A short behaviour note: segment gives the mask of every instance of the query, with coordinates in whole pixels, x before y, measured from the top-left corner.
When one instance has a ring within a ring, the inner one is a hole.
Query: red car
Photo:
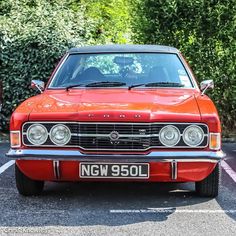
[[[23,195],[35,195],[42,192],[45,181],[132,181],[155,182],[196,182],[196,191],[200,196],[213,197],[218,196],[219,180],[219,162],[225,156],[221,149],[221,127],[217,111],[213,103],[205,93],[208,88],[213,88],[213,80],[203,81],[199,88],[192,72],[181,54],[177,49],[165,46],[139,45],[109,45],[74,48],[66,53],[55,70],[46,86],[40,81],[32,81],[32,86],[38,88],[42,94],[27,99],[19,106],[12,115],[10,128],[11,146],[7,156],[16,160],[15,171],[16,183],[19,193]]]

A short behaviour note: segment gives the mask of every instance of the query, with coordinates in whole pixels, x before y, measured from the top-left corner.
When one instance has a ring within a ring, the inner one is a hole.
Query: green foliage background
[[[185,56],[193,70],[199,82],[206,79],[213,79],[215,83],[215,89],[209,94],[212,98],[217,106],[223,123],[224,130],[224,134],[227,135],[227,130],[234,133],[236,129],[236,0],[172,0],[168,1],[160,0],[132,0],[132,13],[133,41],[137,43],[171,45],[178,48]]]
[[[115,43],[163,44],[174,46],[181,50],[193,69],[199,81],[206,79],[214,79],[216,87],[210,94],[219,110],[225,130],[236,130],[236,75],[235,71],[236,65],[236,0],[112,0],[0,0],[0,78],[3,82],[4,90],[4,100],[3,111],[1,115],[5,117],[2,121],[6,121],[14,109],[19,103],[35,93],[35,92],[28,88],[32,79],[40,79],[46,82],[53,69],[58,61],[68,48],[81,45]]]
[[[36,92],[28,88],[32,79],[38,79],[46,82],[61,57],[68,49],[72,47],[91,44],[120,43],[125,43],[128,41],[127,36],[129,31],[128,26],[128,14],[126,0],[83,0],[79,1],[71,0],[1,0],[0,4],[0,79],[3,83],[3,100],[4,100],[2,116],[3,127],[7,127],[6,121],[16,106]],[[115,6],[120,8],[115,11]]]

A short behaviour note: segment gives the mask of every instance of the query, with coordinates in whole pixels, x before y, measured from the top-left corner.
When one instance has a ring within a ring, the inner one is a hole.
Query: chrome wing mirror
[[[45,83],[43,81],[39,80],[32,80],[31,83],[31,88],[36,89],[37,89],[41,92],[39,93],[42,93],[45,87]]]
[[[201,95],[204,95],[207,89],[213,89],[214,88],[214,84],[213,80],[205,80],[201,82],[200,85]]]

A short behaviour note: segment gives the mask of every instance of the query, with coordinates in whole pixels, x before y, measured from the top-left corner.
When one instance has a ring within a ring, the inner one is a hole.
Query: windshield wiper
[[[74,84],[76,85],[71,85],[66,87],[66,91],[67,91],[71,88],[83,86],[85,84]]]
[[[144,85],[147,87],[184,87],[184,84],[179,83],[175,82],[156,82],[152,83],[148,83]]]
[[[117,87],[126,85],[126,83],[122,82],[113,81],[115,82],[110,81],[103,81],[101,82],[96,82],[90,83],[85,85],[85,87],[114,87],[118,86]]]
[[[142,86],[149,87],[184,87],[184,85],[180,83],[174,82],[152,82],[150,83],[135,84],[128,87],[128,90],[131,90],[133,88]]]
[[[67,91],[71,88],[83,86],[88,87],[114,87],[118,86],[117,87],[126,85],[126,83],[122,82],[118,82],[114,81],[116,82],[108,81],[103,81],[101,82],[95,82],[87,84],[79,84],[71,85],[66,87],[66,91]]]
[[[133,88],[143,86],[146,84],[144,83],[140,84],[134,84],[129,86],[128,89],[129,90],[131,90]]]

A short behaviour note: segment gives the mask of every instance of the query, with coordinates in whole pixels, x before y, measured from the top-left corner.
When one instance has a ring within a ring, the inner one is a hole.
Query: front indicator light
[[[209,145],[210,149],[215,150],[219,150],[221,147],[221,134],[219,133],[210,133],[210,143]]]
[[[10,143],[12,148],[17,148],[21,146],[21,140],[20,131],[10,131]]]

